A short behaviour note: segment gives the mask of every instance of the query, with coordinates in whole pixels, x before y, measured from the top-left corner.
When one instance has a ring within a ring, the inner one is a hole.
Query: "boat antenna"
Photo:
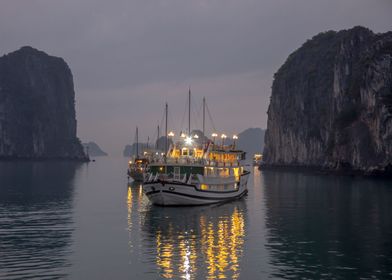
[[[190,125],[191,119],[191,90],[189,86],[188,102],[188,137],[190,137],[191,131],[191,123]]]

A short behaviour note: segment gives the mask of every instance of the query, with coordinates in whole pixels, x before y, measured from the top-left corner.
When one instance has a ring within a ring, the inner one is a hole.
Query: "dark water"
[[[249,195],[241,200],[221,205],[189,208],[165,208],[151,206],[142,194],[140,185],[134,184],[128,186],[125,175],[126,159],[118,158],[101,158],[91,164],[11,162],[0,164],[0,279],[157,279],[161,278],[190,279],[280,279],[383,279],[392,278],[392,181],[377,180],[254,170],[249,183]]]

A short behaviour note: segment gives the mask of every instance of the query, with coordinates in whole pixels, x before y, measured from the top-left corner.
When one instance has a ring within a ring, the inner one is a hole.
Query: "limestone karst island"
[[[274,76],[271,99],[268,111],[268,123],[265,140],[264,158],[265,166],[300,167],[317,168],[334,171],[357,172],[370,175],[392,175],[392,32],[376,34],[363,26],[337,32],[331,31],[321,33],[306,42],[297,50],[290,55]]]
[[[0,159],[64,159],[86,161],[87,159],[80,141],[76,136],[77,126],[75,115],[75,94],[71,70],[62,58],[50,56],[43,52],[31,47],[23,47],[16,51],[0,57]]]

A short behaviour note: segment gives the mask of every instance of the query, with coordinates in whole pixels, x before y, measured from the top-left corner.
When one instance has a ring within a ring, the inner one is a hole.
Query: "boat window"
[[[233,183],[235,184],[226,184],[214,185],[202,184],[200,185],[200,189],[206,191],[223,191],[221,192],[237,190],[238,188],[237,183]]]
[[[237,182],[238,181],[240,180],[240,168],[236,167],[237,168],[233,168],[233,173]]]
[[[229,168],[219,168],[219,176],[229,176]]]
[[[215,169],[212,167],[205,167],[205,176],[214,176],[215,174]]]

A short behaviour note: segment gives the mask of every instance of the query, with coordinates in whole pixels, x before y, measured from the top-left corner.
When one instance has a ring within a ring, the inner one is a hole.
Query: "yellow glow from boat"
[[[159,230],[157,233],[156,245],[157,247],[157,265],[163,270],[162,277],[165,278],[172,279],[173,277],[173,273],[174,271],[172,266],[173,250],[173,244],[166,241],[167,240],[162,240],[161,233]]]
[[[201,190],[208,190],[209,189],[208,185],[204,184],[201,184],[200,187]]]
[[[132,225],[132,190],[130,186],[128,186],[127,193],[127,221],[128,227],[127,227],[129,235],[130,233],[131,235]],[[132,246],[131,241],[129,241],[129,245],[131,249]]]
[[[237,166],[237,168],[233,168],[233,173],[235,177],[235,180],[238,181],[240,180],[240,170]]]
[[[205,279],[238,279],[240,276],[240,263],[242,258],[244,246],[245,224],[243,214],[237,207],[228,208],[228,213],[215,218],[207,214],[202,212],[196,220],[191,219],[186,222],[183,221],[171,220],[159,223],[159,228],[155,232],[156,258],[156,264],[160,274],[158,278],[173,279],[199,279],[205,273]],[[196,234],[189,230],[189,221],[196,230]],[[196,265],[198,259],[205,264]],[[180,223],[173,227],[173,223]],[[201,274],[197,273],[201,270]]]
[[[203,157],[203,150],[201,149],[197,150],[196,151],[196,157],[201,158]]]

